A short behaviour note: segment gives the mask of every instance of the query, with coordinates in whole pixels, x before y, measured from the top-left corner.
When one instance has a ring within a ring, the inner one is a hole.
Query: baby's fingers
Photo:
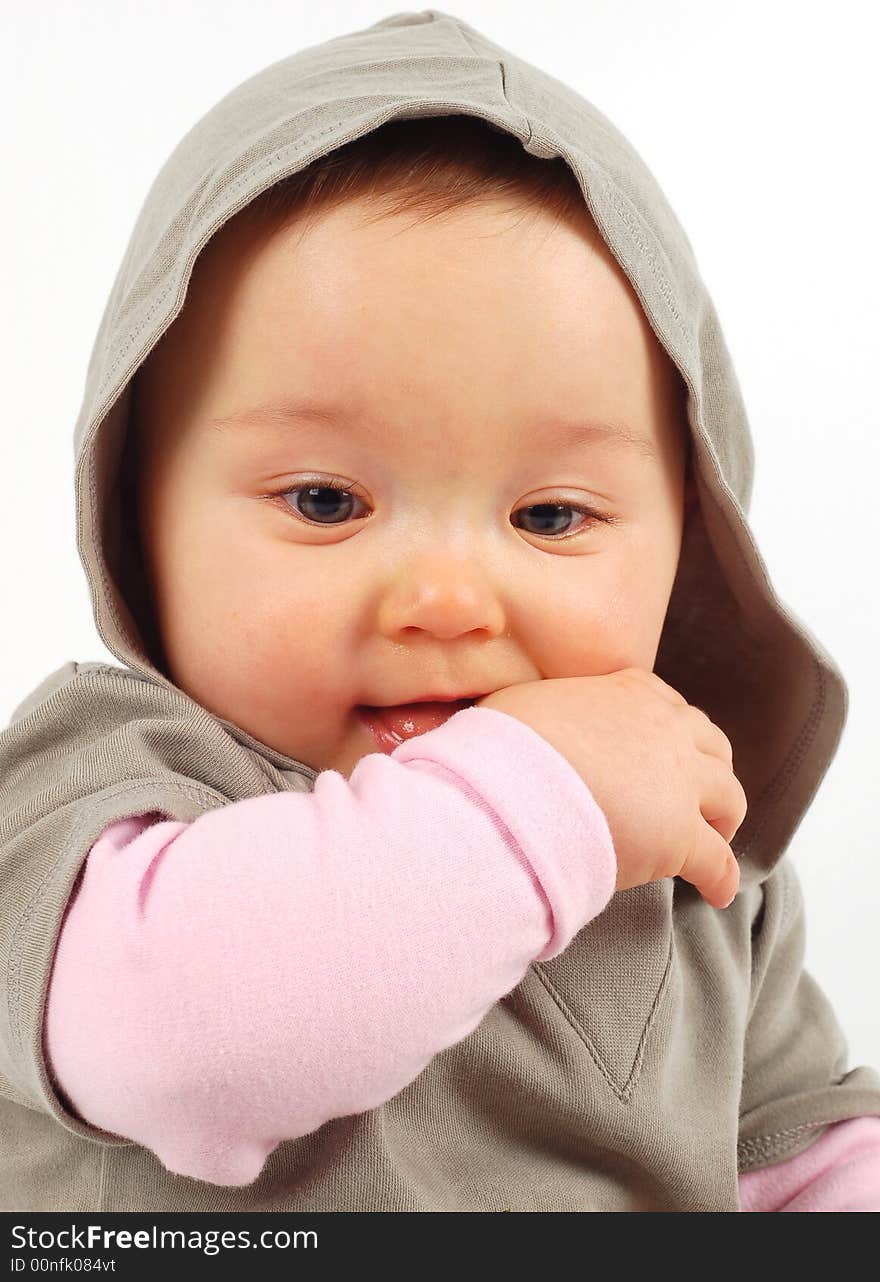
[[[693,851],[677,874],[695,886],[705,901],[715,908],[726,908],[738,892],[740,880],[739,866],[730,846],[716,830],[700,817]]]
[[[718,757],[704,754],[701,759],[700,800],[700,809],[703,819],[723,837],[726,842],[730,842],[742,824],[747,812],[747,799],[743,788],[729,764]]]

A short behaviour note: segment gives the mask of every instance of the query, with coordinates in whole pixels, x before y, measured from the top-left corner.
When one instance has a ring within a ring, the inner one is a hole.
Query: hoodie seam
[[[507,88],[507,77],[505,64],[503,59],[486,59],[496,66],[500,74],[502,96],[512,115],[516,116],[523,124],[527,132],[526,142],[531,142],[533,138],[533,131],[531,122],[528,116],[512,102],[508,95]],[[460,26],[456,23],[456,30],[470,53],[481,59],[486,56],[473,46]]]
[[[584,1045],[595,1065],[622,1104],[629,1103],[642,1072],[645,1053],[650,1033],[668,988],[673,965],[674,933],[671,932],[665,967],[645,1023],[642,1029],[632,1066],[625,1082],[621,1085],[616,1079],[584,1026],[569,1007],[539,962],[533,963],[533,968],[555,1003]]]
[[[659,289],[666,305],[668,315],[673,319],[684,340],[690,357],[696,357],[697,351],[694,337],[677,308],[674,293],[666,275],[657,264],[654,248],[663,248],[635,206],[626,198],[621,190],[604,168],[591,159],[591,163],[603,174],[612,203],[616,211],[626,224],[642,255],[643,259]],[[649,311],[643,300],[642,305],[648,315]]]
[[[834,1123],[827,1121],[815,1120],[753,1138],[739,1141],[737,1145],[738,1157],[742,1156],[743,1161],[739,1163],[739,1171],[744,1172],[763,1158],[770,1157],[782,1158],[792,1148],[798,1137],[809,1131],[818,1130],[823,1131]]]
[[[674,293],[667,277],[657,265],[656,250],[662,247],[650,227],[642,217],[638,209],[626,197],[607,169],[590,156],[588,160],[594,170],[602,175],[616,211],[626,224],[663,296],[669,314],[675,322],[691,356],[696,356],[696,346],[694,338],[677,308]],[[498,58],[497,63],[501,77],[501,86],[504,99],[512,114],[522,121],[527,131],[526,142],[531,143],[535,137],[531,120],[525,112],[513,103],[508,95],[506,68],[503,60]],[[483,56],[473,47],[460,27],[455,27],[471,53],[478,57]],[[559,142],[554,138],[554,147]]]
[[[245,204],[236,208],[233,196],[237,198],[242,189],[253,185],[267,173],[279,168],[287,170],[275,182],[303,170],[312,160],[292,171],[277,162],[280,149],[276,148],[259,163],[247,169],[234,181],[216,191],[199,211],[198,226],[211,228],[199,244],[179,281],[172,275],[136,324],[113,362],[103,374],[95,399],[99,405],[106,401],[110,402],[94,418],[92,426],[104,418],[130,380],[130,376],[140,365],[147,350],[152,350],[159,336],[154,339],[130,367],[111,398],[106,393],[116,378],[117,372],[132,349],[143,336],[152,318],[177,285],[178,290],[183,280],[189,283],[196,260],[215,234],[256,196],[249,197]],[[340,137],[334,150],[379,128],[397,117],[399,103],[392,103],[369,128],[353,131],[350,137],[345,133]],[[333,124],[314,131],[299,140],[303,153],[308,153],[320,139],[339,132],[338,126]],[[439,106],[449,109],[451,101],[431,98],[418,101],[419,108]],[[109,326],[111,344],[117,334],[117,307]],[[216,226],[211,225],[211,216],[222,206],[223,216]],[[491,65],[491,61],[474,52],[477,61]],[[151,254],[148,263],[156,256]]]
[[[108,1156],[109,1150],[111,1146],[103,1145],[100,1151],[99,1184],[98,1185],[98,1203],[95,1210],[102,1213],[105,1209],[106,1199]]]

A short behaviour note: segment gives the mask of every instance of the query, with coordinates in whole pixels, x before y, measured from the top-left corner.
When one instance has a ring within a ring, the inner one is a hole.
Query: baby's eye
[[[349,487],[339,482],[328,480],[296,487],[287,488],[277,493],[284,501],[287,495],[297,496],[293,505],[287,504],[310,523],[334,525],[350,519],[352,504],[363,501],[356,498]]]
[[[271,495],[292,515],[306,524],[335,526],[353,518],[353,505],[365,503],[353,493],[354,487],[345,482],[329,479],[322,479],[294,487],[287,487]],[[586,532],[598,522],[613,524],[618,518],[601,514],[585,506],[570,503],[559,497],[518,509],[513,520],[514,527],[527,529],[530,533],[556,541]],[[569,533],[572,523],[571,513],[579,514],[584,518],[573,534]],[[525,525],[520,518],[521,514],[534,514]],[[288,496],[296,496],[291,503]]]
[[[532,522],[537,527],[528,531],[543,537],[553,537],[559,535],[570,537],[583,532],[591,527],[597,522],[611,523],[613,519],[602,515],[584,506],[572,504],[561,499],[528,506],[518,510],[517,516],[521,513],[535,513]],[[579,513],[586,519],[575,530],[573,535],[569,534],[571,519],[567,513]],[[565,521],[564,528],[560,528],[558,523],[561,519]],[[520,522],[513,520],[516,527],[523,528]]]

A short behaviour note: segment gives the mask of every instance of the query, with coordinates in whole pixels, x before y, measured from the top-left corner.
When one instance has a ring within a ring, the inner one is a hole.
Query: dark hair
[[[319,213],[349,200],[365,197],[375,203],[375,212],[364,219],[368,222],[412,211],[420,222],[486,199],[510,199],[512,209],[540,209],[561,216],[578,217],[594,237],[599,237],[575,175],[562,158],[542,159],[526,151],[518,138],[480,118],[461,114],[395,119],[311,162],[305,169],[279,181],[258,195],[237,216],[285,225],[300,217],[306,223]]]

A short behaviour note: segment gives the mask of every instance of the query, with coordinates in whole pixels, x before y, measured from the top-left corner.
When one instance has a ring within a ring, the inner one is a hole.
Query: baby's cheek
[[[631,666],[651,668],[665,613],[666,603],[656,585],[645,583],[639,570],[618,559],[607,558],[601,565],[598,557],[588,557],[578,566],[579,582],[555,588],[551,605],[536,613],[531,636],[538,638],[532,650],[546,676],[586,675],[614,671]]]
[[[219,630],[216,651],[220,662],[212,665],[230,695],[234,695],[241,708],[264,719],[285,718],[328,720],[341,700],[349,694],[344,677],[357,671],[353,657],[345,652],[346,630],[336,610],[317,607],[309,608],[290,591],[262,595],[258,601],[237,611]]]

